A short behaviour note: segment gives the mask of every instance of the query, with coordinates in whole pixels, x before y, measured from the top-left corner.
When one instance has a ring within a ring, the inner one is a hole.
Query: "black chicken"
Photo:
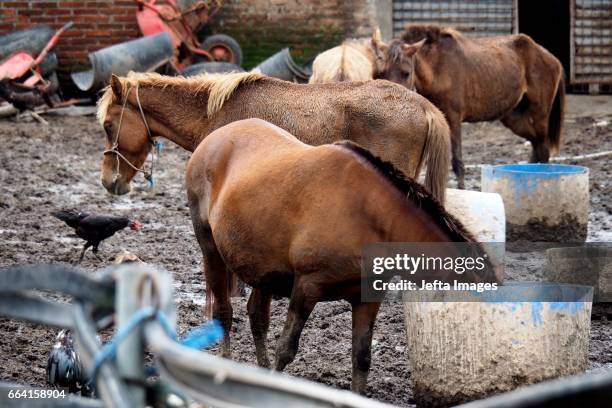
[[[57,89],[50,89],[44,92],[37,88],[33,88],[8,79],[0,80],[0,98],[1,98],[11,103],[20,111],[31,109],[33,109],[38,106],[46,105],[52,108],[53,104],[49,96],[49,94],[57,91]]]
[[[83,395],[91,395],[93,391],[90,386],[78,354],[74,348],[72,336],[70,330],[64,329],[57,334],[56,342],[49,354],[47,365],[47,379],[48,385],[55,387],[68,388],[70,393],[75,393],[79,392]]]
[[[118,231],[123,229],[129,226],[131,230],[138,231],[142,225],[137,219],[131,220],[125,217],[117,217],[113,216],[89,214],[82,212],[68,210],[66,211],[59,211],[52,214],[55,217],[64,222],[75,230],[77,236],[85,240],[86,242],[80,255],[78,263],[82,262],[86,249],[92,247],[93,253],[101,260],[97,254],[99,244],[104,240],[112,236]]]

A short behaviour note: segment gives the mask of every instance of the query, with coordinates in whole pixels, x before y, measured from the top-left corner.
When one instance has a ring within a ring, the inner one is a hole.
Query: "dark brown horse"
[[[564,109],[564,77],[562,65],[554,56],[527,36],[523,34],[486,38],[469,38],[452,29],[435,26],[407,26],[400,39],[388,45],[379,42],[375,52],[385,63],[377,77],[400,83],[420,93],[436,105],[446,116],[451,130],[453,158],[452,167],[458,178],[459,187],[463,188],[464,170],[461,148],[461,122],[476,122],[500,119],[505,126],[531,142],[533,149],[531,162],[548,162],[550,153],[558,151],[560,143]]]
[[[425,98],[398,85],[383,81],[311,85],[302,85],[274,79],[250,72],[220,75],[206,75],[189,78],[167,77],[156,74],[132,74],[125,78],[114,77],[99,103],[98,116],[107,133],[106,149],[102,167],[102,182],[107,189],[116,194],[124,194],[130,190],[130,181],[136,171],[141,170],[152,145],[152,137],[163,136],[192,152],[211,131],[234,121],[254,117],[264,119],[290,132],[304,142],[314,145],[349,139],[370,149],[376,154],[392,162],[411,177],[417,178],[423,163],[427,166],[425,186],[443,203],[450,162],[450,136],[448,126],[442,113]]]
[[[364,303],[361,297],[361,255],[364,244],[379,242],[474,242],[472,236],[421,186],[407,178],[390,164],[383,162],[364,149],[347,141],[314,147],[301,142],[287,132],[263,120],[249,119],[231,123],[209,134],[193,153],[186,171],[186,184],[194,229],[203,253],[207,291],[214,295],[213,316],[221,321],[226,333],[222,350],[225,356],[230,356],[230,337],[232,321],[232,308],[229,298],[228,285],[234,273],[254,288],[248,302],[248,312],[259,365],[269,366],[266,344],[271,299],[273,295],[290,296],[290,304],[283,332],[277,343],[275,369],[282,370],[296,357],[301,331],[317,302],[344,299],[352,305],[353,355],[352,390],[365,393],[373,329],[380,302]],[[461,278],[469,281],[498,281],[489,269],[483,276],[466,274]]]

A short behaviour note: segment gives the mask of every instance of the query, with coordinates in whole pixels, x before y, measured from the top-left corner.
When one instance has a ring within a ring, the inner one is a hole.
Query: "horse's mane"
[[[208,92],[207,116],[212,116],[220,110],[225,102],[230,98],[234,91],[243,84],[267,78],[262,74],[253,72],[241,73],[213,74],[202,74],[194,76],[188,78],[180,76],[164,76],[157,73],[140,73],[130,72],[127,77],[120,77],[123,95],[130,90],[129,89],[136,86],[145,87],[158,87],[162,88],[171,87],[180,87],[185,88],[196,94],[200,92]],[[102,123],[107,113],[109,107],[114,103],[118,102],[111,87],[107,86],[98,102],[98,109],[97,114],[98,120]]]
[[[387,67],[395,63],[400,62],[403,54],[402,45],[405,43],[401,40],[397,39],[393,39],[388,46],[386,62]]]
[[[459,32],[449,27],[445,27],[434,25],[415,25],[411,24],[405,26],[404,31],[400,34],[400,39],[404,42],[409,44],[417,42],[423,39],[427,39],[428,44],[436,41],[443,36],[448,36],[455,37],[459,35]]]
[[[351,38],[343,41],[341,45],[344,46],[348,46],[353,48],[361,52],[369,58],[373,55],[373,52],[371,44],[372,41],[371,38]]]
[[[350,141],[340,141],[333,144],[344,148],[358,155],[369,163],[397,189],[417,206],[431,216],[434,221],[453,241],[460,242],[476,242],[474,236],[464,227],[462,223],[444,209],[444,208],[425,188],[415,181],[407,176],[390,162],[385,161],[374,155],[368,150]]]

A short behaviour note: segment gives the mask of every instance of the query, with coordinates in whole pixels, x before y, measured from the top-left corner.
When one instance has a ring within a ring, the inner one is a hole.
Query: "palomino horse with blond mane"
[[[313,85],[301,85],[266,77],[256,73],[243,73],[208,75],[187,78],[162,76],[154,73],[132,74],[125,78],[112,77],[111,82],[99,102],[98,117],[107,134],[106,148],[102,165],[102,183],[113,194],[124,194],[130,190],[130,182],[137,171],[148,172],[143,167],[155,136],[165,137],[192,152],[211,131],[234,121],[255,117],[266,120],[294,134],[300,140],[313,146],[345,139],[356,142],[399,167],[410,177],[417,178],[424,162],[427,166],[425,186],[443,203],[450,159],[450,138],[448,126],[442,113],[425,98],[398,85],[383,81]]]
[[[201,142],[191,157],[186,172],[186,186],[194,229],[203,254],[206,283],[214,295],[213,316],[220,321],[226,334],[222,347],[223,356],[231,355],[230,339],[233,313],[228,291],[228,283],[234,274],[253,287],[247,306],[259,366],[270,366],[266,347],[271,298],[275,295],[290,297],[287,318],[276,348],[275,370],[282,370],[296,357],[301,333],[310,314],[318,301],[345,300],[352,304],[352,390],[364,394],[371,358],[371,340],[380,301],[365,302],[362,298],[361,256],[364,244],[380,242],[474,242],[474,238],[424,188],[406,177],[390,163],[385,163],[366,150],[348,141],[315,147],[305,144],[278,127],[259,119],[235,121],[214,131]],[[472,270],[452,278],[467,282],[498,282],[493,266],[489,265],[480,271]],[[472,254],[488,259],[481,246],[475,243]],[[424,279],[434,279],[429,273]]]
[[[375,53],[381,54],[384,66],[375,77],[387,79],[402,84],[425,96],[444,112],[450,126],[452,137],[452,166],[461,189],[464,182],[464,170],[461,145],[461,123],[499,120],[516,134],[530,141],[533,149],[531,162],[548,162],[550,153],[559,149],[563,119],[565,90],[563,68],[558,59],[526,35],[522,34],[484,38],[469,38],[450,28],[431,26],[412,25],[407,27],[399,40],[395,40],[389,45],[378,42]]]
[[[309,80],[309,84],[318,84],[349,81],[363,81],[372,80],[375,76],[375,58],[374,51],[372,47],[372,39],[367,38],[365,39],[353,39],[344,41],[341,45],[325,51],[318,55],[313,62],[312,70],[312,74]]]

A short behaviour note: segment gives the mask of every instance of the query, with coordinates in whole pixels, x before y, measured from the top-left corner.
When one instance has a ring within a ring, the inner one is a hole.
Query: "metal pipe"
[[[78,299],[87,300],[98,305],[112,307],[114,296],[114,282],[109,279],[92,279],[80,270],[71,267],[60,265],[25,265],[23,266],[13,266],[0,270],[0,293],[11,293],[28,290],[49,290],[72,296]]]
[[[95,91],[103,87],[113,74],[118,75],[126,75],[129,71],[144,72],[153,71],[173,58],[174,49],[170,35],[165,32],[140,38],[101,49],[89,55],[91,69],[84,71],[71,73],[71,78],[81,91]]]
[[[74,329],[74,339],[85,369],[91,372],[95,356],[100,352],[100,346],[96,338],[95,324],[89,316],[92,308],[77,301],[73,309]],[[128,391],[120,378],[115,365],[110,362],[106,362],[100,369],[96,384],[96,389],[107,407],[127,408],[132,406],[129,402]]]
[[[213,399],[222,406],[241,406],[258,407],[281,406],[317,407],[388,408],[392,406],[363,397],[348,391],[336,390],[329,387],[257,367],[241,364],[182,346],[169,338],[157,322],[148,322],[145,327],[145,334],[147,343],[165,369],[165,373],[181,388],[186,387],[186,392],[195,398],[205,395]]]
[[[460,405],[463,408],[567,408],[583,406],[588,407],[609,407],[612,394],[612,371],[598,374],[589,374],[564,378],[543,382],[489,398]]]
[[[136,327],[119,345],[117,351],[117,368],[122,378],[128,380],[127,388],[129,393],[130,405],[134,407],[145,406],[145,391],[142,385],[146,379],[144,368],[144,355],[142,327]],[[117,313],[117,328],[123,327],[129,322],[133,315],[142,308],[138,294],[143,290],[143,280],[144,276],[142,266],[133,266],[129,265],[118,268],[116,275],[118,279],[117,286],[116,309]]]
[[[24,294],[5,294],[0,299],[0,315],[8,316],[40,324],[65,328],[72,328],[73,324],[71,316],[71,305],[54,303],[43,299]]]
[[[280,406],[285,407],[336,407],[359,408],[390,408],[390,405],[362,397],[349,391],[337,390],[323,385],[260,368],[238,363],[189,348],[181,345],[171,338],[157,321],[148,321],[144,327],[145,342],[156,356],[156,360],[162,374],[161,379],[169,382],[179,389],[183,390],[193,398],[210,404],[216,407],[236,408],[241,406],[256,407]],[[175,321],[171,279],[169,273],[156,273],[156,301],[158,308],[166,313],[173,326]],[[143,306],[154,306],[152,301],[144,299]]]

